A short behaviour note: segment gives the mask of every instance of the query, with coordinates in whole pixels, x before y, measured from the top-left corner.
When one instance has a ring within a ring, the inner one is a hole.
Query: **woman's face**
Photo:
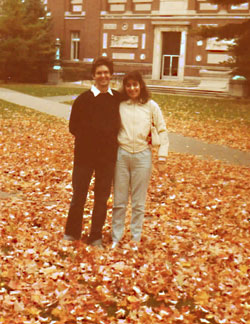
[[[128,80],[126,84],[125,85],[125,90],[129,98],[134,101],[137,101],[138,97],[139,98],[141,90],[140,83],[138,81],[132,80]]]

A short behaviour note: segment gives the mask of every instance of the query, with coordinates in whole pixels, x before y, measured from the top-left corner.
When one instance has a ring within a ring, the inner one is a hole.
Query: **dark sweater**
[[[113,96],[108,93],[100,93],[96,98],[90,90],[88,90],[77,97],[72,107],[69,125],[70,132],[75,136],[75,141],[74,162],[77,164],[89,164],[94,165],[97,163],[115,163],[116,159],[118,146],[117,137],[120,127],[120,116],[119,111],[120,95],[117,91],[113,90]]]

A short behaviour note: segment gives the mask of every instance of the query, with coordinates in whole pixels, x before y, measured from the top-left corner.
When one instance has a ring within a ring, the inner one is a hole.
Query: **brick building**
[[[228,46],[232,41],[217,41],[212,38],[205,41],[190,35],[190,29],[203,25],[219,25],[231,22],[237,23],[250,18],[250,5],[249,0],[240,5],[230,5],[224,6],[212,4],[205,0],[43,0],[49,15],[53,18],[55,38],[60,38],[62,45],[62,59],[66,61],[90,63],[98,55],[106,55],[114,60],[116,72],[124,72],[130,69],[138,68],[154,80],[175,80],[182,81],[189,78],[200,78],[202,71],[211,71],[223,72],[227,70],[219,63],[229,58]]]

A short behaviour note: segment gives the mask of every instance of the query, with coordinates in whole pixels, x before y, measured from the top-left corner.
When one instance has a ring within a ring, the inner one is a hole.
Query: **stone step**
[[[156,80],[146,79],[145,81],[147,85],[153,85],[164,86],[181,87],[194,87],[194,88],[198,86],[200,82],[200,80],[196,79],[188,79],[183,81],[175,80]]]
[[[229,93],[221,91],[203,90],[203,89],[188,87],[177,87],[169,86],[151,85],[147,85],[148,89],[152,92],[159,93],[176,94],[185,96],[187,95],[194,96],[198,96],[217,97],[225,98],[230,96]]]

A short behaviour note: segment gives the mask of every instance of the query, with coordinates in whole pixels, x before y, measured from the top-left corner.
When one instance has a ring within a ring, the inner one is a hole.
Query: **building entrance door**
[[[162,35],[163,39],[162,40],[162,66],[161,77],[162,79],[166,79],[170,77],[178,77],[179,71],[180,48],[181,46],[181,32],[163,32]]]
[[[163,77],[172,76],[178,76],[179,57],[179,56],[180,55],[163,55],[163,62],[162,67],[163,67],[162,71],[162,75]]]

